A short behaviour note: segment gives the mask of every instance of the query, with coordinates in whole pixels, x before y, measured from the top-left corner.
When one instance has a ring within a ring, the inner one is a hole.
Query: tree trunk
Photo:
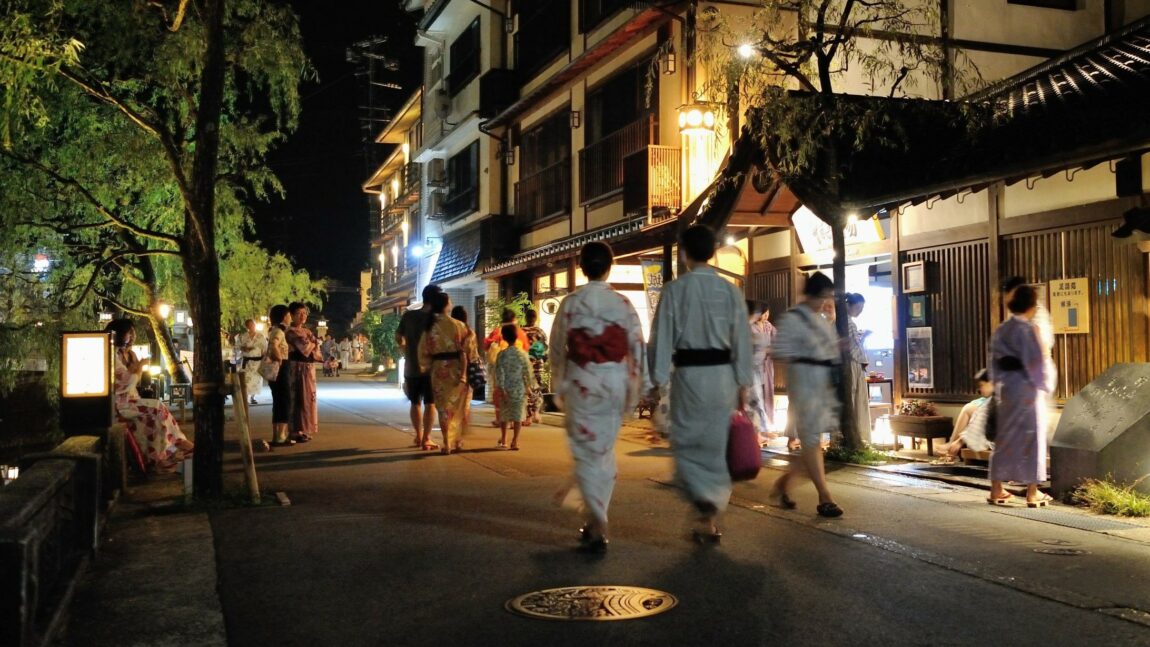
[[[849,315],[845,301],[846,290],[845,263],[846,257],[844,227],[846,223],[839,209],[831,218],[832,238],[834,252],[833,265],[833,277],[835,288],[836,327],[840,340],[847,342],[842,345],[841,375],[838,384],[839,400],[841,404],[840,417],[840,427],[845,448],[852,450],[862,449],[863,444],[855,415],[854,396],[854,385],[851,380],[852,375],[851,366],[852,361],[849,344]]]
[[[178,383],[189,383],[190,379],[185,368],[179,361],[179,357],[175,350],[170,328],[166,322],[153,315],[148,317],[148,321],[165,365],[173,380]],[[155,312],[155,306],[154,301],[149,311]]]
[[[222,461],[224,437],[224,397],[225,389],[221,339],[219,335],[221,313],[219,263],[215,245],[215,191],[219,145],[219,126],[222,107],[225,65],[223,34],[224,0],[204,0],[203,11],[206,34],[206,48],[196,122],[195,153],[192,172],[190,205],[185,211],[185,252],[182,256],[191,313],[197,329],[204,332],[199,341],[194,361],[193,409],[195,422],[194,493],[197,498],[218,498],[223,492]]]

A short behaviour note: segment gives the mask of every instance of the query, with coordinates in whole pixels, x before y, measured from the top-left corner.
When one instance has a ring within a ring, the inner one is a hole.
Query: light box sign
[[[63,337],[63,350],[62,361],[64,373],[62,397],[76,397],[107,396],[110,391],[110,371],[111,349],[108,333],[65,333]]]
[[[112,347],[110,334],[103,332],[64,332],[62,336],[60,425],[65,432],[81,432],[108,427],[112,424],[113,396]]]
[[[804,252],[810,254],[833,249],[833,233],[831,227],[819,218],[808,207],[800,207],[791,218],[795,231]],[[846,246],[868,243],[881,242],[885,238],[878,218],[873,217],[855,219],[843,229]]]

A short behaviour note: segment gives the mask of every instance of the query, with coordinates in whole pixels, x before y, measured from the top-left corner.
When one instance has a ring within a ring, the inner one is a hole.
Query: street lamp
[[[166,321],[171,313],[172,309],[171,305],[164,302],[159,302],[156,307],[157,312],[161,319]]]
[[[752,44],[745,43],[738,46],[737,51],[738,55],[745,60],[752,58],[756,53],[756,49]]]
[[[100,312],[98,316],[99,322],[104,323],[110,322],[113,318],[113,314],[109,312]]]

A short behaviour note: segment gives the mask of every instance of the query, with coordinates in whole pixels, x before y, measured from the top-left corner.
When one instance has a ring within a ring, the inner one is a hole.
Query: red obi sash
[[[627,357],[629,345],[626,331],[617,324],[611,324],[604,329],[602,333],[597,336],[591,336],[586,329],[573,329],[569,331],[567,337],[568,359],[581,367],[589,363],[622,362]]]

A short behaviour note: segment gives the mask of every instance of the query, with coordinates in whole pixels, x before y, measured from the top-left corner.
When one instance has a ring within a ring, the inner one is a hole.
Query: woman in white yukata
[[[580,268],[590,281],[562,301],[551,330],[549,356],[556,404],[566,412],[566,431],[575,463],[575,480],[580,494],[586,523],[579,531],[582,549],[603,553],[607,547],[608,511],[617,476],[614,447],[624,416],[634,412],[645,377],[644,344],[639,318],[632,304],[604,281],[613,263],[613,252],[605,242],[591,242],[580,251]]]

